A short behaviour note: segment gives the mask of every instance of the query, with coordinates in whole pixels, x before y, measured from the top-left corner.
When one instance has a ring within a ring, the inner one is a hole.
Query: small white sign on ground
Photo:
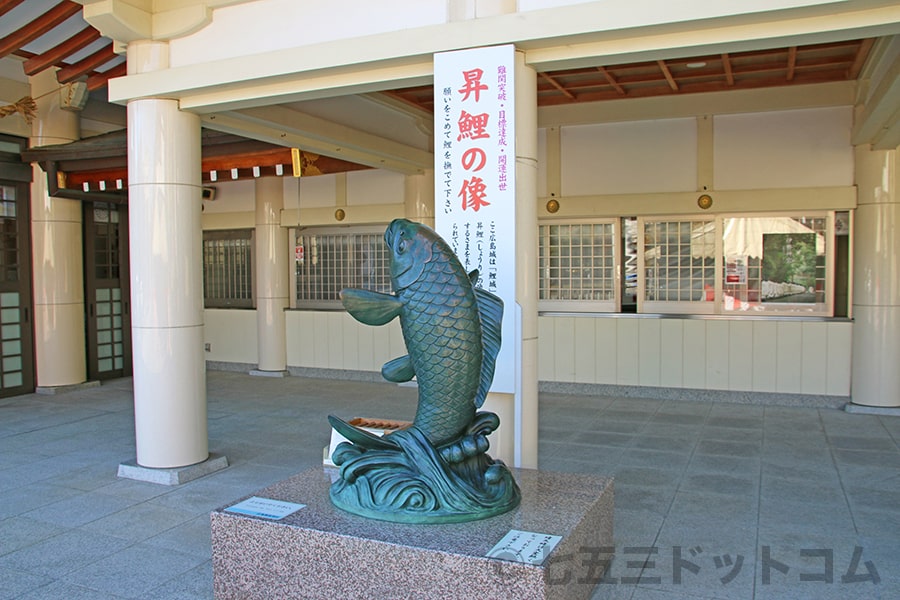
[[[535,565],[541,565],[561,540],[562,536],[516,530],[511,530],[488,552],[487,557]]]
[[[305,507],[306,505],[253,496],[234,505],[225,509],[226,512],[230,512],[272,520],[279,520]]]

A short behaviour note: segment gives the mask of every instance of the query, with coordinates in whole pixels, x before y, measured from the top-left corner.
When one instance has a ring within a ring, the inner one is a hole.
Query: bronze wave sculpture
[[[520,491],[507,465],[488,456],[488,435],[500,425],[495,413],[475,411],[482,406],[492,382],[496,358],[500,350],[503,304],[500,298],[474,285],[478,272],[467,274],[448,244],[429,227],[399,218],[388,226],[384,238],[390,250],[393,294],[357,289],[344,289],[340,295],[345,308],[358,322],[378,326],[399,318],[408,355],[390,361],[381,368],[384,378],[392,382],[418,381],[418,404],[412,427],[378,437],[330,415],[331,426],[349,440],[336,448],[331,459],[340,467],[340,477],[330,489],[333,504],[352,513],[381,520],[414,523],[440,523],[470,521],[501,514],[518,506]]]

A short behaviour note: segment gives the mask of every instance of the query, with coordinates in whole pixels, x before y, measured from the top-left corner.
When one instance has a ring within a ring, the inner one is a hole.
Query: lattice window
[[[203,237],[203,275],[205,307],[210,308],[253,308],[253,291],[252,268],[254,258],[252,230],[224,230],[222,231],[205,231]]]
[[[601,222],[544,224],[539,226],[539,298],[542,310],[575,310],[616,311],[617,289],[617,229],[614,221]]]
[[[643,220],[643,302],[673,302],[682,303],[682,307],[696,303],[710,303],[697,311],[712,313],[716,278],[716,244],[717,230],[715,220]]]
[[[389,251],[383,239],[383,230],[375,231],[362,230],[350,231],[344,229],[339,231],[317,230],[302,230],[296,235],[295,248],[296,303],[299,308],[332,308],[340,305],[339,293],[342,289],[351,287],[386,292],[391,292]]]

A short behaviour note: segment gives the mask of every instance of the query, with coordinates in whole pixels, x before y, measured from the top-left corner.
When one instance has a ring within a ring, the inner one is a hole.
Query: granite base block
[[[613,479],[521,469],[512,470],[523,493],[520,507],[503,515],[467,523],[432,525],[392,523],[367,519],[341,511],[332,505],[327,492],[338,471],[320,466],[248,495],[306,505],[301,509],[277,521],[227,512],[224,506],[211,514],[212,556],[216,600],[373,598],[460,599],[588,599],[613,556]],[[490,550],[511,530],[561,536],[560,542],[541,564],[535,565],[486,557]],[[603,560],[584,560],[599,555]]]
[[[138,465],[135,458],[119,464],[117,477],[165,485],[180,485],[228,467],[227,458],[223,455],[211,453],[206,461],[188,466],[168,468],[151,468]]]

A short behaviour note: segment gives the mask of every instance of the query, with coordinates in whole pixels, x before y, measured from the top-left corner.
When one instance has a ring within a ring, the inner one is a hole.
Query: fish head
[[[437,234],[429,228],[421,224],[405,219],[394,219],[383,235],[390,252],[390,267],[392,284],[395,292],[407,288],[419,279],[432,258],[434,242],[437,238]]]

